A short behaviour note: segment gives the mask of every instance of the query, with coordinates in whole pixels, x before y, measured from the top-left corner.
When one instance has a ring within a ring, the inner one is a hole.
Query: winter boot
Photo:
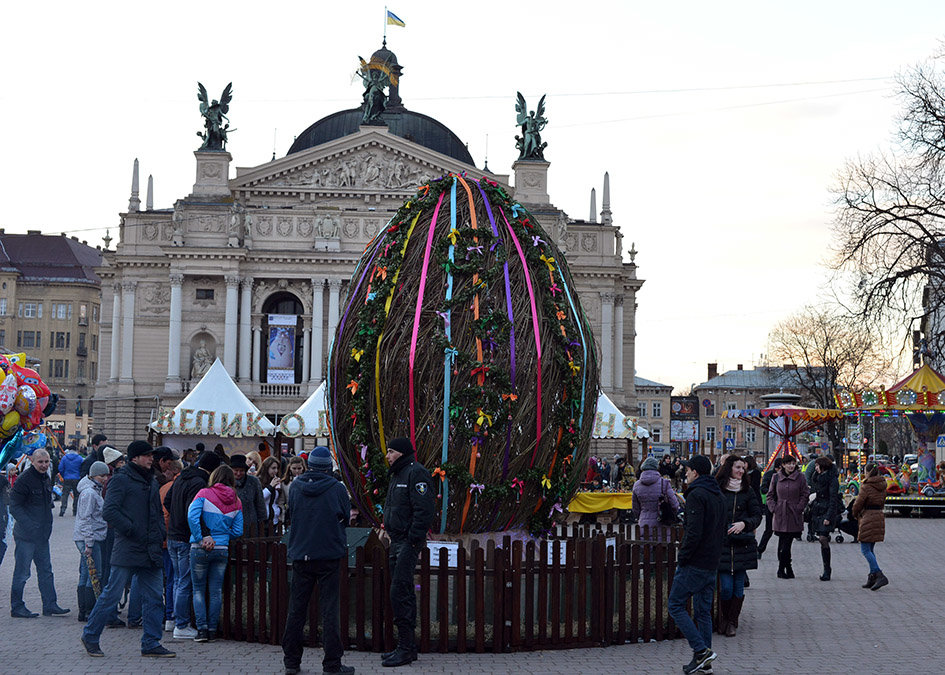
[[[417,649],[415,641],[414,628],[406,625],[402,625],[398,627],[398,644],[394,652],[382,661],[382,666],[387,667],[397,667],[409,664],[417,660]]]
[[[829,581],[831,577],[831,552],[829,546],[825,547],[822,545],[821,550],[823,565],[823,574],[819,577],[821,581]]]
[[[719,619],[716,628],[716,632],[720,635],[725,635],[729,624],[729,619],[731,599],[724,600],[719,597]]]
[[[874,583],[869,589],[875,591],[883,587],[889,583],[888,579],[882,571],[881,571],[876,574],[876,579]]]
[[[730,602],[729,609],[729,623],[725,635],[728,637],[732,637],[736,636],[736,632],[739,622],[739,617],[742,607],[744,601],[744,597],[739,598],[733,597]]]
[[[784,569],[784,574],[785,574],[784,578],[789,579],[794,579],[795,575],[793,571],[792,564],[791,562],[787,562]]]
[[[877,573],[870,572],[868,576],[867,581],[861,588],[871,588],[876,581],[877,577]]]

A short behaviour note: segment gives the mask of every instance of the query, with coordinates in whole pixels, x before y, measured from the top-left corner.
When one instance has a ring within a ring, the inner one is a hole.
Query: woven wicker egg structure
[[[328,404],[332,437],[344,480],[362,514],[377,524],[382,520],[388,477],[386,442],[400,435],[412,439],[418,458],[433,474],[439,510],[432,530],[453,535],[527,527],[535,535],[545,531],[576,490],[585,468],[598,390],[598,369],[594,341],[564,257],[536,220],[495,182],[451,174],[423,185],[368,245],[353,275],[329,356]]]

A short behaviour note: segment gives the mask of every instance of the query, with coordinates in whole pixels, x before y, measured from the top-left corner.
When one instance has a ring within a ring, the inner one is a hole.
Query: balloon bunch
[[[43,422],[44,418],[54,412],[59,398],[57,394],[51,392],[38,373],[25,365],[27,355],[21,353],[0,355],[0,368],[2,380],[0,384],[0,461],[4,462],[15,455],[22,445],[22,435],[35,429]]]

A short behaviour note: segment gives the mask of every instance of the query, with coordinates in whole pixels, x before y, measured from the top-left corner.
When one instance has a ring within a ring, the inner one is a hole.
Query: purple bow
[[[540,243],[545,244],[546,242],[538,236],[537,235],[533,235],[532,237],[533,241],[533,246],[537,247]]]
[[[549,512],[549,517],[551,517],[555,512],[562,513],[562,506],[560,500],[552,506]]]
[[[483,247],[480,245],[476,245],[478,246],[473,246],[467,247],[467,253],[466,258],[468,261],[470,253],[475,252],[479,255],[482,255],[483,251]]]
[[[451,324],[450,321],[450,311],[438,311],[435,313],[443,319],[445,328],[449,328]]]
[[[490,252],[494,252],[497,246],[502,245],[503,241],[501,239],[497,239],[495,240],[494,240],[490,247]]]
[[[360,448],[360,453],[362,461],[365,461],[367,456],[367,446],[365,445],[361,445]]]

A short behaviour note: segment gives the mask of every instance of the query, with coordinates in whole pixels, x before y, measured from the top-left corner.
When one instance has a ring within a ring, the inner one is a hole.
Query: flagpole
[[[384,17],[383,40],[383,45],[386,46],[386,37],[387,17],[388,13],[387,6],[385,6],[384,9]]]

